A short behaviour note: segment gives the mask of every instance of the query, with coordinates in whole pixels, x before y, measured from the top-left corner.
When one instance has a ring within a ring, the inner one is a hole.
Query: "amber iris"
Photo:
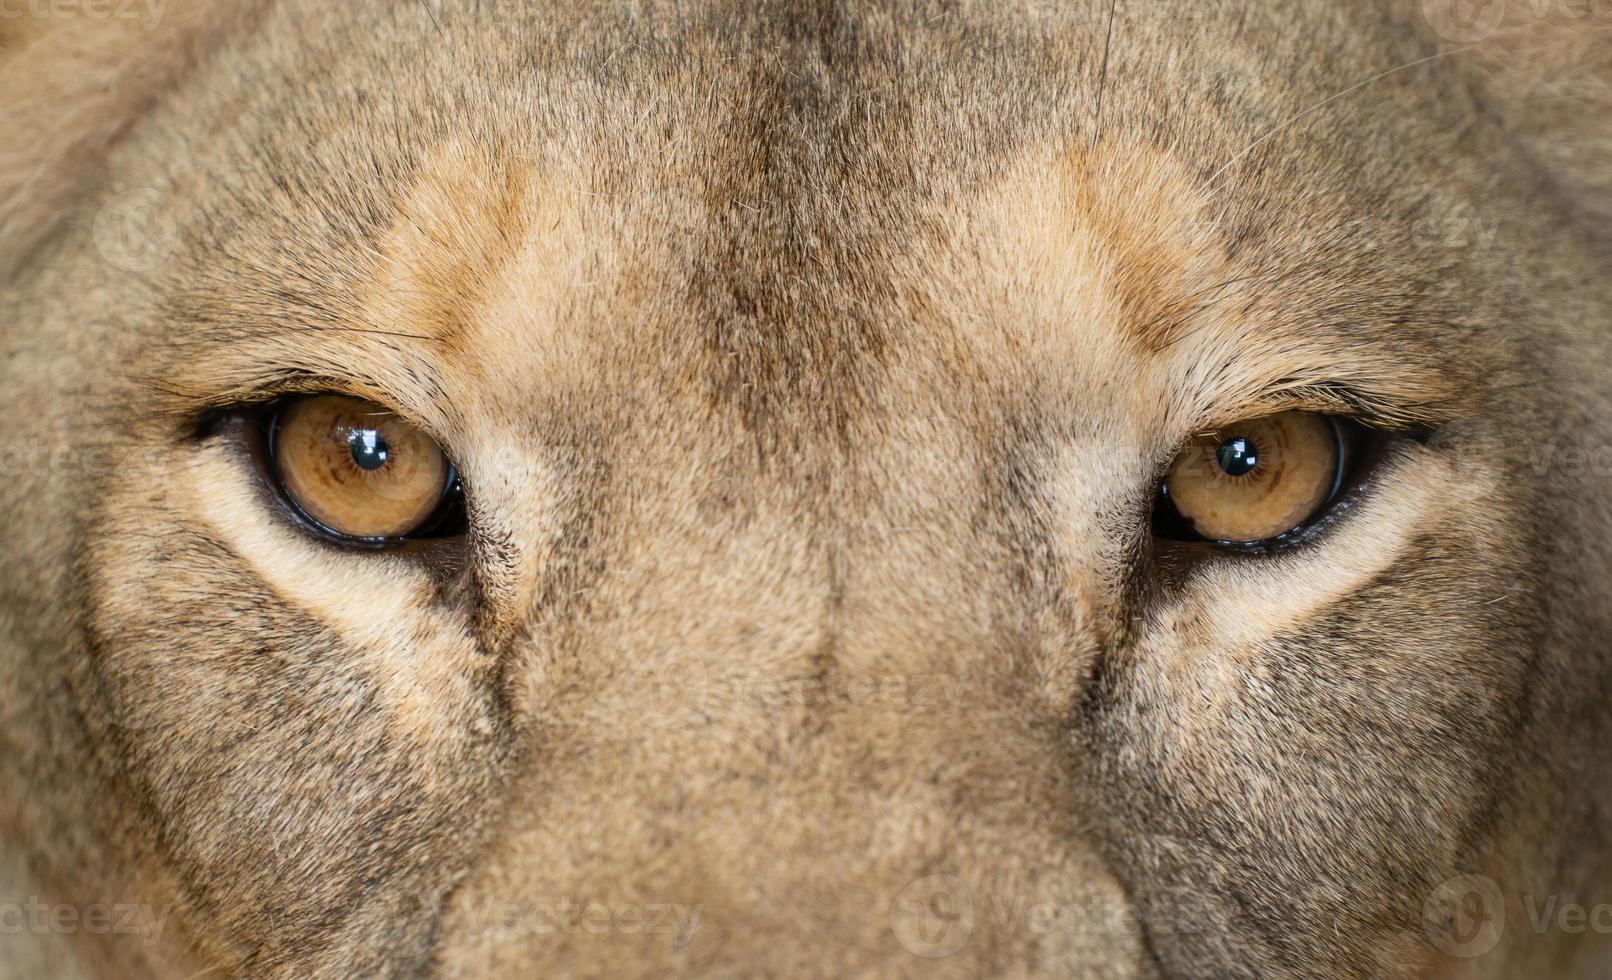
[[[420,527],[435,513],[449,489],[453,472],[446,456],[434,440],[392,412],[370,401],[339,395],[320,395],[292,401],[281,413],[274,428],[272,461],[287,496],[307,517],[340,536],[369,539],[399,538]]]
[[[1256,542],[1278,537],[1304,524],[1328,500],[1337,484],[1341,462],[1338,438],[1330,420],[1316,413],[1292,411],[1243,422],[1194,439],[1177,457],[1166,479],[1165,492],[1182,518],[1204,539],[1229,542]]]

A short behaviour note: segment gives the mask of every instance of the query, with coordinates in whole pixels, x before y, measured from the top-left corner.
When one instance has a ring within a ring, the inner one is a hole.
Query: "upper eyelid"
[[[301,372],[287,372],[263,380],[234,387],[227,393],[193,399],[188,411],[194,432],[206,431],[212,421],[227,415],[268,411],[293,398],[338,395],[372,402],[388,413],[414,426],[439,443],[452,459],[449,440],[433,418],[409,410],[408,406],[382,392],[337,377]]]
[[[354,390],[340,379],[296,374],[269,378],[260,381],[233,386],[227,392],[201,393],[174,388],[159,381],[150,383],[176,401],[167,411],[185,420],[194,431],[205,432],[216,420],[229,415],[241,415],[266,410],[290,397],[336,394],[375,400],[370,395]]]
[[[1240,422],[1288,411],[1313,411],[1392,436],[1424,442],[1440,428],[1442,424],[1374,424],[1370,419],[1346,413],[1290,404],[1276,406],[1268,410],[1256,410],[1251,414],[1240,414],[1220,424],[1219,429],[1231,428]],[[1163,482],[1176,458],[1195,439],[1216,433],[1214,428],[1199,428],[1186,438],[1173,445],[1161,446],[1151,465],[1151,481],[1156,485]]]
[[[1371,428],[1417,434],[1432,433],[1458,414],[1439,406],[1393,401],[1346,382],[1322,382],[1292,385],[1274,384],[1237,407],[1220,411],[1192,429],[1182,442],[1252,419],[1289,411],[1309,411],[1342,417]],[[257,380],[237,384],[222,392],[202,394],[174,388],[156,380],[150,383],[182,402],[180,412],[189,418],[193,429],[199,431],[210,420],[228,413],[266,409],[290,397],[337,394],[371,401],[419,428],[446,447],[449,442],[430,414],[410,411],[408,406],[369,386],[337,376],[291,369],[268,374]]]
[[[328,394],[345,395],[385,404],[386,400],[364,386],[338,377],[293,371],[268,375],[262,379],[232,386],[228,391],[200,397],[198,401],[204,408],[215,410],[243,409],[267,404],[291,396]]]
[[[1194,435],[1206,434],[1240,422],[1288,411],[1306,411],[1341,417],[1373,429],[1411,433],[1435,430],[1453,418],[1455,413],[1441,407],[1411,402],[1399,402],[1373,394],[1363,388],[1344,382],[1323,382],[1289,386],[1279,385],[1271,386],[1242,404],[1215,412],[1209,422],[1194,429]]]

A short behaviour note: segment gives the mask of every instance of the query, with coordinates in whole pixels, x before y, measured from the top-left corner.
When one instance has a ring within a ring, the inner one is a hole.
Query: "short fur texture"
[[[1504,27],[1474,44],[1440,38],[1419,6],[1313,0],[1195,5],[848,0],[518,3],[173,3],[156,24],[75,17],[0,21],[0,335],[5,563],[0,580],[0,972],[121,977],[577,976],[1612,977],[1612,939],[1593,928],[1532,927],[1540,908],[1610,903],[1612,447],[1608,24],[1516,2]],[[469,539],[401,554],[342,551],[284,521],[228,413],[291,392],[329,390],[377,399],[437,436],[472,488]],[[1150,540],[1148,515],[1159,474],[1186,438],[1220,424],[1294,406],[1434,432],[1399,449],[1325,535],[1278,556],[1182,555]],[[81,912],[98,902],[153,911],[143,931],[34,926],[8,932],[7,902]],[[1440,901],[1465,874],[1491,882],[1507,924],[1481,948]]]

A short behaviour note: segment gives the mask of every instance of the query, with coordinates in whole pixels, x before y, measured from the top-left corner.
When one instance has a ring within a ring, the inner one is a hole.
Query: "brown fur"
[[[7,27],[0,251],[7,565],[0,574],[0,905],[35,895],[57,907],[141,903],[166,914],[160,934],[0,935],[0,974],[47,970],[121,977],[571,976],[1590,977],[1612,972],[1612,937],[1530,925],[1545,902],[1612,903],[1608,832],[1609,331],[1606,64],[1578,21],[1522,16],[1474,47],[1442,45],[1405,5],[797,2],[180,4],[153,28],[70,18]],[[473,533],[403,554],[347,552],[311,539],[282,520],[220,412],[290,392],[332,389],[379,400],[438,437],[467,475]],[[1177,447],[1198,431],[1291,406],[1436,431],[1396,459],[1325,537],[1285,555],[1176,558],[1147,534],[1152,488]],[[1462,874],[1485,875],[1509,904],[1500,943],[1464,958],[1428,908]],[[974,910],[964,942],[917,918],[933,889]],[[553,928],[565,902],[642,918]],[[127,243],[114,222],[131,193],[155,208]],[[1545,113],[1527,107],[1560,91],[1584,97]]]

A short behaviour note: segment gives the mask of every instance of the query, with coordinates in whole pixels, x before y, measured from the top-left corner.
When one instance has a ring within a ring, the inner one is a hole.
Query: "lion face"
[[[907,8],[840,3],[534,11],[287,3],[177,16],[145,109],[113,135],[53,232],[13,255],[1,413],[17,462],[0,495],[16,560],[0,576],[7,842],[59,903],[133,897],[165,911],[165,934],[85,944],[85,962],[114,974],[284,976],[1505,976],[1590,967],[1601,937],[1518,927],[1517,902],[1601,887],[1604,765],[1581,747],[1604,735],[1606,502],[1594,481],[1607,421],[1605,246],[1572,219],[1459,74],[1384,12],[1362,9]]]

